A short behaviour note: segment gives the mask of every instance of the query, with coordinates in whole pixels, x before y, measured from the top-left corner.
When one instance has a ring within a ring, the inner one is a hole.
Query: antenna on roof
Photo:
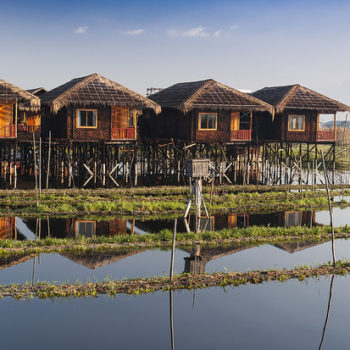
[[[146,95],[147,96],[149,96],[162,90],[163,90],[163,88],[159,88],[151,87],[149,88],[147,88]]]

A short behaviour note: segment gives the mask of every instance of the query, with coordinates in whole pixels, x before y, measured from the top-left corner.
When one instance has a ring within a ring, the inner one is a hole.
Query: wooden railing
[[[331,141],[335,140],[335,131],[333,130],[318,130],[317,133],[317,140],[320,141]]]
[[[39,134],[41,130],[41,126],[39,125],[34,125],[30,126],[23,124],[18,124],[17,127],[18,132],[28,133],[39,132]]]
[[[134,140],[136,135],[134,127],[129,127],[127,128],[112,128],[112,139],[115,140]]]
[[[0,138],[15,138],[16,136],[16,126],[14,124],[10,124],[5,126],[0,126]]]
[[[232,141],[249,140],[251,140],[251,130],[231,130],[230,139]]]

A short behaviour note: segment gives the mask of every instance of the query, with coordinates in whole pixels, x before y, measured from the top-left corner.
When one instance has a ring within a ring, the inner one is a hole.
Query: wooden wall
[[[13,111],[14,105],[12,104],[0,104],[0,126],[9,126],[7,125],[13,124]]]
[[[217,113],[217,130],[198,130],[198,116],[199,112],[195,110],[185,114],[177,110],[168,108],[163,108],[161,114],[157,116],[148,114],[144,114],[140,123],[140,130],[141,138],[160,139],[168,139],[173,138],[176,140],[192,141],[213,143],[216,142],[230,142],[230,133],[231,113],[235,111],[227,110],[212,111],[209,109],[204,112],[211,113]]]
[[[87,106],[82,109],[97,109],[97,128],[77,128],[77,110],[80,108],[72,108],[70,113],[68,115],[68,128],[67,130],[68,138],[76,140],[91,141],[95,140],[99,141],[104,140],[111,140],[111,107],[105,107]]]
[[[281,120],[281,140],[289,142],[316,142],[317,120],[317,111],[295,110],[292,111],[286,111],[280,116]],[[305,115],[305,131],[288,131],[288,115],[290,114],[301,115]]]
[[[69,112],[68,108],[63,108],[56,114],[52,114],[47,106],[42,107],[41,127],[42,137],[47,138],[49,134],[50,129],[52,138],[58,138],[67,139],[67,116]]]
[[[261,113],[263,112],[256,113],[257,132],[257,138],[262,141],[271,141],[294,142],[316,142],[317,122],[317,112],[315,111],[297,110],[289,111],[285,110],[282,114],[276,114],[273,122],[270,113]],[[288,114],[305,115],[305,131],[288,131]]]
[[[64,107],[56,114],[52,114],[47,107],[43,107],[42,114],[42,137],[48,137],[49,131],[50,129],[51,131],[52,138],[59,138],[70,139],[80,141],[93,141],[110,140],[111,136],[111,108],[109,107],[84,106],[83,109],[97,109],[97,128],[77,128],[76,117],[77,119],[76,112],[79,108],[71,107]]]

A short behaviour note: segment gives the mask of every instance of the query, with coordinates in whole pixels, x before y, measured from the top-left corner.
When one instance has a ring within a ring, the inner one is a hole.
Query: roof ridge
[[[61,94],[57,97],[51,101],[52,106],[53,104],[58,102],[63,99],[66,95],[68,95],[78,89],[88,81],[89,81],[94,77],[99,75],[96,73],[94,73],[89,75],[88,76],[76,78],[71,79],[68,83],[76,79],[82,79],[71,87],[66,90]]]
[[[285,93],[281,99],[274,107],[276,110],[276,111],[282,107],[282,106],[286,104],[286,101],[290,98],[292,93],[294,93],[297,88],[301,86],[299,84],[295,84],[290,86],[292,87]]]
[[[209,85],[211,86],[216,85],[227,90],[236,94],[244,98],[246,98],[255,102],[260,105],[263,105],[271,110],[272,113],[274,107],[270,104],[266,102],[248,94],[242,92],[232,87],[226,85],[222,83],[218,82],[213,79],[208,79],[191,97],[186,100],[186,102],[182,105],[184,106],[184,110],[186,110],[185,105],[189,105],[196,97],[202,93],[205,88]]]
[[[28,91],[17,86],[2,79],[0,79],[0,84],[4,84],[4,85],[9,87],[15,93],[21,94],[23,95],[27,95],[30,100],[30,104],[35,105],[40,104],[40,98],[36,96]],[[39,103],[36,104],[32,104],[33,100],[35,100]]]
[[[195,99],[202,91],[205,87],[211,83],[215,82],[215,80],[211,79],[206,79],[208,80],[203,80],[203,84],[188,98],[182,103],[183,108],[181,109],[185,110],[186,110],[185,104],[186,105],[191,103],[191,100]],[[191,83],[196,83],[194,82],[188,82]],[[201,81],[196,81],[199,82]]]
[[[273,106],[270,104],[262,100],[251,95],[247,93],[245,93],[234,88],[226,85],[222,83],[218,82],[215,82],[222,87],[234,92],[243,97],[246,98],[254,100],[260,104],[262,104],[266,106],[267,107],[271,108],[271,112],[273,110]]]

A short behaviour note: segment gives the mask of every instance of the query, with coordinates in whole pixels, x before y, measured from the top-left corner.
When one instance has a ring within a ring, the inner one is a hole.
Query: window
[[[97,111],[95,110],[85,110],[81,109],[77,111],[77,127],[82,128],[96,128],[97,126]]]
[[[318,116],[318,130],[334,130],[335,118],[335,114],[326,114],[320,113]]]
[[[134,111],[133,109],[129,109],[129,119],[128,126],[130,127],[134,127],[135,123],[134,122]]]
[[[216,130],[217,128],[217,114],[215,113],[200,113],[199,116],[198,130]]]
[[[79,235],[89,237],[91,237],[95,235],[96,223],[95,221],[77,221],[76,224],[76,234]]]
[[[289,115],[288,128],[289,131],[304,131],[305,129],[305,116],[303,115]]]

